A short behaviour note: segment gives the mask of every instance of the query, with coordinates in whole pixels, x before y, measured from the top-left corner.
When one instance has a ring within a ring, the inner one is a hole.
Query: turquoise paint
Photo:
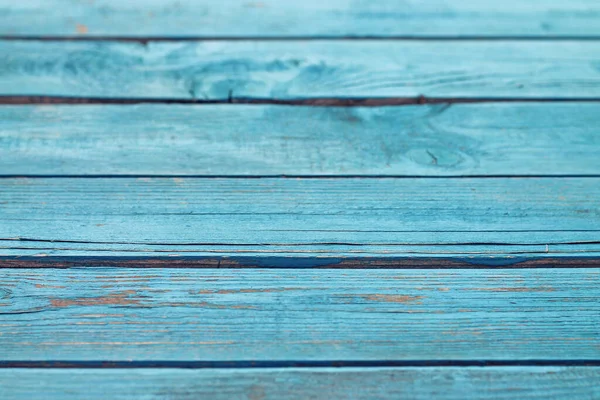
[[[272,99],[409,97],[426,96],[449,97],[560,98],[600,98],[600,42],[596,41],[375,41],[297,41],[241,41],[151,42],[144,44],[122,42],[32,41],[0,41],[0,95],[43,95],[89,97],[222,100],[246,98],[261,98]]]
[[[216,175],[392,175],[396,176],[541,175],[596,174],[600,171],[600,105],[593,103],[503,103],[361,108],[221,105],[217,106],[159,105],[118,106],[114,105],[86,106],[0,106],[0,173],[18,175],[129,175],[133,174],[197,176]]]
[[[0,370],[0,393],[3,397],[18,400],[45,400],[49,398],[72,400],[84,398],[104,400],[109,392],[112,400],[128,400],[132,398],[157,399],[171,398],[185,400],[204,398],[229,400],[254,398],[271,399],[296,399],[300,398],[323,399],[341,398],[350,399],[396,398],[458,400],[473,398],[485,400],[512,399],[563,399],[594,400],[600,397],[600,367],[581,367],[561,368],[553,367],[451,368],[340,368],[240,370],[187,370],[177,369],[129,370],[125,373],[120,370],[52,370],[37,369],[25,370]]]
[[[296,1],[264,0],[259,1],[233,0],[218,2],[207,0],[98,0],[91,2],[65,2],[58,0],[30,0],[18,3],[8,0],[1,0],[0,14],[5,16],[0,33],[15,36],[56,35],[74,37],[99,36],[168,37],[233,37],[262,36],[266,37],[313,36],[380,36],[384,37],[402,35],[416,37],[469,35],[487,37],[522,35],[532,37],[599,35],[598,15],[600,8],[596,0],[574,0],[568,1],[530,0],[524,3],[518,0],[492,1],[458,0],[409,1],[381,0],[374,1],[330,0],[326,2],[315,0]]]
[[[286,255],[339,257],[340,253],[355,257],[429,257],[494,259],[505,256],[524,257],[552,257],[558,254],[584,257],[598,251],[600,189],[599,178],[493,178],[430,179],[424,178],[332,179],[307,179],[97,178],[12,178],[0,180],[1,254],[5,256],[40,255],[99,255],[210,256],[275,256]]]
[[[143,398],[284,398],[599,399],[598,367],[556,367],[572,360],[598,365],[600,348],[599,307],[600,210],[597,103],[490,104],[358,108],[168,105],[60,107],[0,107],[0,321],[0,367],[10,360],[37,361],[46,368],[0,368],[0,399]],[[141,42],[97,41],[0,41],[0,95],[22,95],[226,101],[369,98],[418,97],[537,99],[599,99],[599,50],[600,6],[595,0],[517,2],[354,0],[313,1],[103,0],[71,2],[34,0],[17,3],[0,0],[1,34],[13,37],[137,37]],[[442,361],[446,367],[380,368],[245,368],[191,370],[158,368],[161,361],[207,361],[322,362],[334,366],[336,361]],[[109,360],[159,362],[151,369],[52,370],[61,360],[101,362]],[[390,175],[395,179],[242,179],[262,175]],[[284,40],[152,42],[149,38],[246,38],[252,36]],[[459,361],[502,360],[520,367],[455,367]],[[76,179],[7,179],[7,175],[27,175],[79,175]],[[360,36],[396,38],[392,40],[348,40]],[[513,175],[552,175],[546,178],[515,179]],[[172,179],[148,179],[141,175],[173,175]],[[87,175],[112,176],[116,179],[84,179]],[[551,367],[535,366],[532,359],[555,364]],[[481,175],[479,179],[453,179],[467,175]],[[238,179],[202,179],[212,175]]]
[[[600,326],[596,323],[600,310],[600,268],[585,269],[371,270],[159,269],[96,268],[90,266],[78,269],[4,269],[0,275],[0,286],[7,293],[2,300],[0,323],[7,334],[0,336],[0,347],[3,360],[180,360],[184,361],[269,360],[557,360],[598,359],[600,352]]]

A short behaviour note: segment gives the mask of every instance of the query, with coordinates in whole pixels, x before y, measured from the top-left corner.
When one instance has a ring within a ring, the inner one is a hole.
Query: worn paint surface
[[[599,121],[600,75],[600,4],[596,0],[552,1],[405,0],[257,1],[160,0],[28,1],[17,3],[0,0],[0,229],[0,399],[145,398],[149,399],[246,398],[577,399],[600,399],[600,242]],[[52,106],[37,103],[101,103],[99,106]]]
[[[550,257],[564,255],[586,257],[598,252],[600,189],[598,178],[394,179],[254,179],[144,178],[132,179],[15,178],[0,180],[1,254],[5,256],[39,255],[44,256],[79,255],[230,256],[257,255],[262,256],[295,255],[336,257],[341,255],[393,257],[431,256],[452,257],[478,256],[494,262],[496,256]]]
[[[417,37],[470,35],[486,37],[522,35],[529,36],[571,36],[600,35],[597,20],[600,7],[595,0],[573,0],[566,2],[543,0],[530,0],[525,3],[517,0],[493,1],[460,0],[408,1],[386,0],[371,1],[339,0],[320,1],[316,0],[294,1],[268,0],[229,0],[221,3],[208,0],[105,0],[64,2],[59,0],[30,0],[18,3],[8,0],[1,0],[0,15],[4,16],[0,34],[20,36],[53,35],[81,37],[92,36],[176,37],[197,36],[213,37],[260,36],[270,37],[303,36],[387,36],[404,35]]]
[[[167,369],[118,371],[112,370],[0,370],[0,397],[20,400],[46,399],[52,397],[68,400],[75,399],[105,399],[109,392],[112,399],[130,399],[134,398],[155,399],[192,400],[201,398],[222,399],[277,399],[288,398],[321,399],[344,398],[355,399],[394,398],[460,400],[471,398],[491,400],[516,399],[565,399],[594,400],[600,397],[600,368],[513,367],[509,368],[350,368],[346,369],[328,368],[305,369],[223,370],[171,370]]]
[[[569,98],[600,98],[600,42],[594,41],[390,41],[244,41],[150,42],[146,44],[119,42],[0,41],[0,95],[40,95],[125,98],[156,98],[218,100],[246,98],[292,99],[328,97],[353,98],[438,96],[447,97]]]
[[[0,288],[4,293],[0,302],[0,347],[4,360],[183,360],[289,360],[559,360],[598,359],[600,355],[600,327],[597,320],[600,313],[600,269],[424,270],[209,270],[96,268],[90,267],[80,269],[1,270]]]
[[[597,174],[600,169],[600,105],[593,103],[556,104],[540,103],[526,104],[522,103],[492,104],[471,104],[362,108],[268,106],[193,106],[188,105],[88,106],[0,106],[0,173],[19,175],[96,175],[100,174],[199,175],[401,175],[445,176],[480,175],[545,175]]]

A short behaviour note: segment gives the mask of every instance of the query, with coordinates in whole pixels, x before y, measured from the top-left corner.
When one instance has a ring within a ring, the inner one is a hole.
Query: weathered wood
[[[305,41],[177,42],[173,43],[151,42],[147,44],[104,42],[54,42],[0,41],[0,95],[41,95],[128,98],[157,98],[223,100],[247,97],[286,99],[325,97],[414,97],[419,95],[448,97],[575,98],[600,98],[600,41],[508,41]]]
[[[471,35],[492,37],[521,35],[534,36],[555,36],[600,35],[598,19],[600,7],[596,0],[573,0],[561,2],[549,0],[531,0],[524,2],[516,0],[497,1],[452,0],[416,1],[379,0],[375,1],[333,0],[324,1],[234,0],[219,2],[208,0],[103,0],[68,2],[57,0],[29,0],[25,2],[2,0],[0,4],[0,14],[3,18],[0,34],[16,36],[27,35],[103,36],[164,37],[209,36],[233,37],[256,36],[276,37],[303,36],[410,36],[414,37]]]
[[[600,103],[549,104],[545,103],[510,103],[502,104],[443,105],[372,108],[351,108],[268,106],[203,106],[159,105],[117,106],[0,106],[0,173],[19,175],[107,175],[116,174],[185,175],[435,175],[541,175],[600,174]]]
[[[470,178],[438,179],[424,178],[332,179],[112,178],[0,178],[0,254],[4,256],[40,255],[165,256],[312,256],[312,266],[337,264],[348,256],[406,257],[423,256],[457,258],[479,257],[493,264],[523,261],[523,257],[588,256],[599,251],[598,234],[600,214],[600,178]],[[327,263],[314,256],[335,257]],[[513,256],[506,259],[495,259],[500,255]]]
[[[378,369],[352,368],[346,369],[324,368],[315,369],[215,370],[185,370],[169,369],[147,370],[46,370],[42,369],[24,370],[0,370],[0,395],[7,400],[35,400],[106,399],[108,395],[114,400],[135,398],[188,400],[199,399],[339,399],[343,398],[362,399],[422,399],[463,400],[469,398],[496,400],[512,399],[595,400],[600,397],[600,368],[565,368],[547,367],[525,368],[519,367],[495,368],[384,368]]]
[[[273,270],[157,269],[148,271],[132,269],[89,268],[62,270],[1,270],[0,285],[3,294],[0,307],[0,348],[3,360],[185,360],[266,360],[557,360],[598,359],[600,355],[600,301],[600,269],[436,270]]]

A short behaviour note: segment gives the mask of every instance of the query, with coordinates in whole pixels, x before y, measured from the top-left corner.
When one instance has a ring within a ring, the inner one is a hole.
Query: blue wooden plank
[[[206,178],[0,178],[0,239],[2,256],[21,256],[35,254],[43,256],[87,255],[172,256],[272,256],[341,257],[328,264],[337,264],[346,256],[395,257],[444,257],[462,260],[469,256],[497,264],[496,256],[513,256],[503,263],[522,261],[526,258],[551,258],[556,255],[589,256],[598,252],[600,178],[466,178],[444,179],[419,178],[255,179]]]
[[[600,35],[598,19],[600,8],[596,0],[572,0],[565,2],[550,0],[530,0],[525,3],[517,0],[493,1],[460,0],[408,1],[384,0],[373,1],[329,0],[325,2],[316,0],[294,1],[268,0],[231,0],[220,2],[205,0],[105,0],[66,2],[59,0],[29,0],[24,2],[1,0],[0,13],[4,17],[0,33],[6,35],[117,36],[145,37],[150,36],[176,37],[203,36],[241,37],[248,36],[284,37],[295,36],[385,36],[403,35],[416,37],[470,35],[491,37],[520,35],[533,36],[559,36]]]
[[[498,175],[559,175],[600,173],[600,105],[593,103],[556,104],[538,103],[506,103],[502,104],[472,104],[362,108],[267,106],[202,106],[176,105],[100,106],[5,106],[0,108],[0,173],[18,175],[121,175],[125,174],[178,175],[419,175],[427,176]]]
[[[600,397],[600,368],[565,367],[505,368],[381,368],[371,369],[357,368],[341,369],[337,368],[299,369],[231,370],[187,370],[169,369],[147,370],[45,370],[41,369],[25,370],[0,370],[0,394],[4,400],[103,399],[109,397],[116,400],[137,398],[150,399],[278,399],[357,399],[392,398],[459,400],[470,398],[486,400],[516,399],[521,400],[544,398],[558,400],[594,400]]]
[[[296,99],[322,97],[415,97],[420,95],[450,97],[567,98],[600,98],[600,42],[596,41],[361,41],[258,41],[152,42],[146,44],[115,42],[48,42],[0,41],[0,95],[41,95],[89,97],[224,100],[248,97],[257,98]]]
[[[396,360],[571,360],[600,358],[600,301],[600,269],[561,269],[465,270],[282,270],[156,269],[98,268],[93,266],[83,269],[0,269],[0,287],[3,294],[0,307],[0,352],[3,360],[134,361],[179,360],[183,361]]]

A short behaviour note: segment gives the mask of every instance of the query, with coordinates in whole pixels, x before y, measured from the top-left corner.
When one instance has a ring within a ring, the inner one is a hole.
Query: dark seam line
[[[297,361],[293,360],[287,361],[143,361],[0,361],[0,368],[35,368],[56,369],[67,368],[90,369],[121,369],[144,368],[170,368],[193,369],[231,369],[235,368],[244,369],[277,368],[320,368],[333,367],[340,368],[363,367],[501,367],[524,366],[528,367],[551,366],[559,366],[600,367],[600,360],[594,359],[578,359],[574,360],[353,360]]]
[[[165,268],[181,270],[188,269],[199,269],[240,270],[349,270],[395,270],[399,271],[404,270],[442,270],[446,271],[469,270],[495,270],[550,269],[566,269],[573,270],[596,269],[600,268],[600,263],[593,266],[578,265],[572,266],[498,266],[491,265],[487,266],[481,266],[475,265],[469,266],[463,265],[441,266],[373,266],[349,267],[293,266],[289,267],[273,266],[218,266],[214,265],[208,266],[178,266],[152,265],[148,266],[142,265],[133,265],[122,266],[104,265],[87,267],[78,265],[76,266],[60,266],[48,265],[26,266],[16,266],[4,267],[0,264],[0,271],[5,269],[14,270],[23,269],[30,270],[57,269],[62,270],[75,268],[79,269],[86,268],[136,269],[151,270],[164,270]]]
[[[331,174],[314,175],[294,174],[272,175],[268,174],[262,175],[238,175],[234,174],[228,175],[169,174],[60,174],[0,174],[0,179],[134,179],[138,178],[161,179],[179,178],[194,179],[304,179],[309,180],[328,179],[332,180],[343,179],[442,179],[508,179],[515,178],[517,179],[528,178],[540,179],[545,178],[553,179],[560,178],[600,178],[600,174],[495,174],[486,175],[478,174],[452,175],[416,175],[354,174],[339,175]]]
[[[39,252],[46,251],[70,251],[78,253],[128,253],[132,254],[139,253],[147,253],[156,255],[176,253],[180,256],[204,252],[208,254],[212,254],[216,257],[224,257],[218,254],[228,253],[227,249],[211,250],[196,249],[194,250],[170,249],[160,249],[156,250],[148,249],[127,249],[77,248],[29,247],[12,246],[8,247],[1,247],[2,250],[8,250],[12,251],[21,250],[35,251]],[[485,256],[492,257],[504,254],[513,256],[538,254],[548,257],[558,254],[571,254],[594,253],[600,252],[599,250],[589,249],[584,249],[576,251],[545,250],[513,250],[490,252],[492,251],[482,251],[476,252],[472,250],[468,250],[463,252],[458,251],[450,252],[449,251],[441,252],[427,251],[421,252],[414,250],[401,251],[396,253],[414,257],[430,256],[433,254],[437,254],[441,256],[451,257],[463,254],[474,256]],[[273,255],[280,254],[313,254],[315,258],[320,258],[319,254],[329,254],[330,258],[335,249],[326,250],[322,249],[318,249],[301,251],[279,249],[272,252]],[[371,254],[370,258],[375,254],[386,254],[386,252],[374,250],[370,251],[367,249],[363,251],[348,251],[355,256],[362,254]],[[262,252],[250,250],[230,250],[230,252],[242,255],[268,253],[264,248]]]
[[[119,245],[171,246],[225,246],[238,247],[242,246],[247,247],[251,246],[262,247],[298,247],[321,246],[337,246],[360,247],[389,246],[406,246],[410,247],[437,246],[532,246],[555,245],[575,245],[600,244],[600,241],[595,240],[585,241],[575,241],[555,242],[549,241],[537,243],[488,242],[462,242],[442,243],[430,242],[432,243],[375,242],[371,243],[337,242],[279,243],[240,243],[212,242],[174,242],[170,243],[164,242],[141,242],[97,241],[50,239],[24,238],[19,237],[15,238],[0,238],[0,241],[15,242],[65,243],[76,244],[96,244]],[[412,233],[417,233],[421,231],[409,231]],[[505,233],[502,231],[496,231],[499,233]]]
[[[325,256],[295,256],[291,257],[281,256],[190,256],[169,257],[127,256],[0,256],[0,269],[38,269],[101,268],[188,269],[222,269],[389,269],[400,270],[425,269],[429,270],[468,269],[594,269],[600,268],[600,256],[574,256],[558,257],[551,254],[528,257],[518,256],[500,257],[496,254],[484,255],[473,255],[432,257],[428,255],[411,255],[407,257],[392,257],[382,258],[381,256],[349,257],[331,255]]]
[[[532,97],[467,97],[463,98],[451,97],[428,97],[424,96],[410,97],[329,97],[289,99],[265,98],[236,97],[228,96],[228,98],[211,100],[178,98],[145,98],[141,97],[127,98],[63,96],[29,95],[1,95],[0,100],[0,105],[57,104],[82,105],[99,104],[131,105],[138,104],[177,104],[200,105],[273,105],[308,106],[337,107],[372,107],[441,104],[503,103],[532,103],[600,102],[600,97],[542,97],[538,98]]]
[[[71,248],[33,247],[14,247],[0,247],[0,249],[13,251],[20,250],[36,251],[39,253],[43,251],[59,252],[68,251],[79,253],[128,253],[132,254],[139,253],[149,253],[159,256],[162,254],[178,253],[178,257],[182,256],[179,253],[187,254],[202,253],[212,254],[216,257],[227,258],[231,258],[228,256],[219,256],[219,254],[228,253],[226,249],[214,250],[186,250],[160,249],[156,250],[144,249],[140,250],[132,249],[111,249],[83,248],[85,249]],[[423,252],[415,251],[403,251],[395,254],[403,254],[415,258],[427,256],[434,254],[442,255],[448,258],[460,256],[464,257],[471,256],[480,256],[480,258],[493,258],[500,255],[515,257],[519,256],[542,255],[549,257],[559,254],[574,254],[595,253],[600,252],[595,250],[563,251],[553,249],[552,251],[532,250],[533,251],[519,250],[510,250],[503,252],[477,252],[469,251],[441,252],[427,251]],[[312,254],[314,258],[321,259],[323,254],[328,254],[328,257],[332,257],[333,251],[329,251],[316,249],[311,251],[296,251],[290,250],[286,251],[282,250],[271,252],[275,255],[279,255],[288,253],[296,255],[301,254]],[[363,254],[384,254],[387,252],[366,250],[361,252],[355,251],[350,251],[350,253],[356,256]],[[239,255],[248,254],[258,254],[262,252],[250,250],[243,251],[229,251]],[[268,252],[262,250],[263,254]]]
[[[188,42],[199,41],[307,41],[430,41],[596,41],[600,40],[600,35],[498,35],[494,36],[476,35],[367,35],[308,35],[274,36],[249,35],[245,36],[217,36],[199,35],[177,36],[152,36],[98,35],[75,36],[71,35],[0,35],[0,40],[11,41],[70,41],[93,42],[102,41],[131,42],[145,44],[152,42],[175,42],[184,41]]]
[[[141,265],[131,265],[123,266],[105,265],[85,266],[77,265],[73,266],[53,265],[17,266],[4,267],[0,264],[0,271],[4,269],[15,270],[21,269],[34,270],[40,269],[104,268],[123,269],[164,270],[165,268],[182,270],[189,269],[250,270],[399,270],[443,270],[447,271],[468,270],[494,270],[539,269],[567,269],[571,270],[578,269],[599,269],[600,263],[594,265],[570,265],[566,266],[554,265],[550,266],[546,265],[539,266],[503,265],[468,265],[430,266],[425,265],[409,266],[387,266],[379,265],[346,267],[326,266],[258,266],[254,265],[246,266],[218,266],[214,265],[206,266],[193,266]]]
[[[345,232],[368,233],[516,233],[529,233],[552,232],[600,232],[600,229],[541,229],[537,230],[531,229],[518,229],[496,230],[369,230],[333,229],[329,230],[325,229],[269,229],[264,231],[281,232]]]

